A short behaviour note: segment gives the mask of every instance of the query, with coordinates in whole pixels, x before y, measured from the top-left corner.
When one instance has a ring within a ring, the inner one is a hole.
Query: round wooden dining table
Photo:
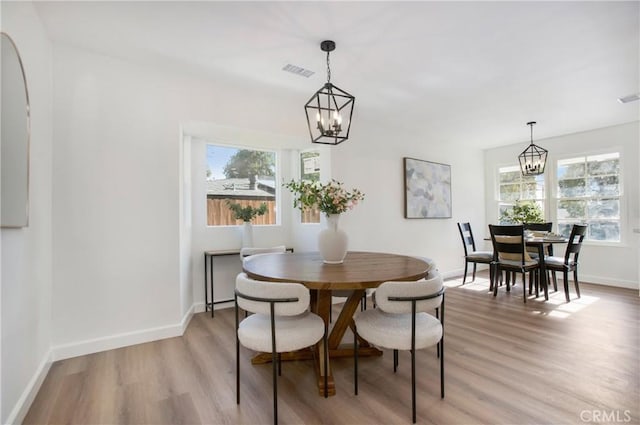
[[[243,265],[243,271],[250,277],[257,280],[277,282],[294,282],[301,283],[311,290],[311,310],[322,318],[328,326],[329,321],[333,290],[352,290],[331,330],[328,338],[329,358],[353,356],[353,345],[340,346],[347,328],[353,326],[353,316],[367,288],[374,288],[386,281],[414,281],[425,277],[433,265],[421,258],[387,253],[349,251],[342,264],[324,264],[319,253],[284,253],[256,255],[248,258]],[[282,360],[314,359],[318,381],[319,394],[324,394],[324,374],[328,373],[328,391],[330,395],[335,395],[335,387],[329,364],[323,365],[323,347],[321,342],[312,350],[303,350],[282,354]],[[383,353],[362,340],[362,346],[359,350],[359,355],[379,356]],[[259,354],[251,360],[254,364],[271,362],[271,353]]]

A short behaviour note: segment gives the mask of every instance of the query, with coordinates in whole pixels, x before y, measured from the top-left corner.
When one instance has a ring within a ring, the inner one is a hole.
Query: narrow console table
[[[214,295],[213,269],[214,257],[239,255],[241,250],[235,249],[233,250],[212,250],[204,252],[204,279],[205,301],[205,312],[211,310],[211,317],[214,317],[214,305],[234,301],[234,298],[215,300]],[[293,248],[287,248],[286,251],[293,252]]]
[[[239,255],[240,251],[238,250],[213,250],[204,252],[204,279],[205,301],[205,312],[211,310],[211,317],[214,317],[214,305],[217,304],[229,302],[235,300],[232,298],[219,300],[215,301],[214,294],[213,269],[213,263],[214,257]],[[209,298],[209,291],[211,295]]]

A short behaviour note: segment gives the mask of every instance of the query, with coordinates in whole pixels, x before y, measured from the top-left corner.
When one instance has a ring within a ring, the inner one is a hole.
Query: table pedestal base
[[[324,396],[324,387],[323,362],[322,355],[318,360],[315,350],[310,348],[291,352],[281,353],[281,360],[286,361],[309,360],[313,359],[317,379],[317,383],[319,395]],[[352,358],[354,353],[352,345],[346,345],[338,348],[329,350],[329,358],[342,358],[347,357]],[[373,347],[366,347],[359,346],[358,353],[359,357],[383,356],[383,352]],[[262,364],[266,364],[272,361],[272,353],[259,353],[252,358],[251,363],[255,365]],[[327,378],[328,388],[328,395],[332,396],[336,394],[335,383],[329,366],[329,374]]]

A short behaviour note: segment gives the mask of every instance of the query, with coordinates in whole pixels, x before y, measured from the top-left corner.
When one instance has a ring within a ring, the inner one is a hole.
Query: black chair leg
[[[358,396],[358,343],[357,332],[355,324],[354,325],[354,333],[353,331],[354,337],[354,394]]]
[[[411,369],[412,391],[412,415],[413,423],[416,423],[416,393],[415,370],[415,350],[411,350]]]
[[[568,282],[568,273],[566,270],[563,272],[563,276],[564,282],[563,281],[565,294],[566,302],[569,303],[570,301],[569,291]]]
[[[273,395],[274,417],[274,425],[277,425],[278,421],[277,417],[278,417],[277,393],[277,355],[274,350],[272,353],[272,369],[273,391]]]
[[[237,302],[236,300],[235,307],[235,321],[236,331],[235,329],[236,337],[236,394],[237,404],[240,405],[240,349],[240,345],[238,336],[239,320],[239,315]]]
[[[492,291],[493,289],[495,275],[494,277],[494,268],[492,264],[490,264],[489,267],[490,282],[489,291]]]
[[[472,282],[476,281],[475,280],[476,274],[477,263],[474,262],[473,265]]]
[[[579,287],[579,285],[577,273],[577,268],[573,270],[574,280],[574,284],[577,296],[579,298],[581,297]]]
[[[440,361],[440,371],[441,391],[441,398],[445,398],[444,379],[444,335],[443,335],[439,343],[441,352]]]
[[[524,271],[522,274],[523,298],[525,303],[527,302],[527,298],[526,283],[526,274]],[[515,284],[515,280],[514,278],[514,282]]]
[[[324,351],[324,388],[324,398],[328,398],[328,375],[329,371],[328,366],[328,324],[325,323],[325,331],[323,339]]]
[[[239,406],[240,402],[240,369],[239,348],[239,344],[240,343],[236,342],[236,393],[237,403]]]
[[[468,261],[465,260],[464,272],[463,279],[462,285],[463,284],[464,284],[466,280],[468,265]]]
[[[398,350],[394,349],[393,352],[393,359],[394,373],[396,373],[398,364]]]
[[[555,293],[556,292],[558,291],[557,280],[556,273],[554,270],[552,273],[552,277],[554,289]]]

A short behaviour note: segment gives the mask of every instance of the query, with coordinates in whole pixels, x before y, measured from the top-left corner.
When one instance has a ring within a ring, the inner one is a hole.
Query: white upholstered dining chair
[[[310,297],[309,289],[299,283],[265,282],[251,279],[243,272],[236,277],[235,300],[236,340],[236,386],[237,404],[240,404],[240,345],[255,351],[272,353],[273,397],[273,413],[274,425],[278,422],[277,385],[277,370],[280,363],[277,353],[288,352],[310,347],[323,340],[324,365],[327,365],[327,328],[323,319],[309,311]],[[239,321],[239,308],[254,313]],[[324,397],[328,397],[327,373],[324,372]]]
[[[412,404],[412,420],[416,423],[415,366],[415,350],[437,345],[440,359],[440,373],[441,397],[444,398],[444,293],[443,280],[440,274],[435,270],[428,275],[427,279],[414,282],[385,282],[376,289],[376,302],[377,308],[364,311],[357,314],[354,319],[354,393],[358,395],[358,336],[378,347],[394,350],[394,373],[397,366],[397,350],[409,350],[411,354]],[[427,312],[436,311],[437,317]]]

